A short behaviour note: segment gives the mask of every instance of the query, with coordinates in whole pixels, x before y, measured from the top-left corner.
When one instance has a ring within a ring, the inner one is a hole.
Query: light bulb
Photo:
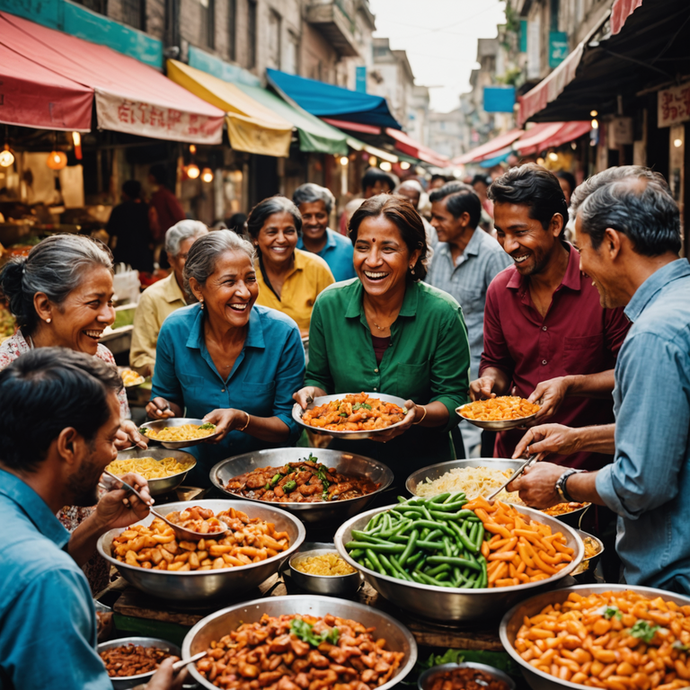
[[[548,155],[549,160],[553,161],[554,162],[558,161],[558,154],[554,152],[550,152]]]
[[[348,157],[344,156],[341,156],[339,160],[341,166],[343,166],[343,167],[348,165],[349,161]]]
[[[381,171],[382,170],[386,172],[390,172],[392,170],[392,166],[390,162],[385,161],[380,164]]]
[[[198,178],[200,174],[200,170],[196,164],[192,163],[186,169],[187,178],[194,179]]]
[[[189,152],[192,154],[195,154],[197,149],[195,144],[190,144],[189,148]]]
[[[377,158],[374,156],[370,156],[369,161],[369,165],[372,167],[376,167],[377,163]]]
[[[591,121],[591,125],[593,129],[598,129],[599,127],[599,125],[598,120],[594,119]]]
[[[545,161],[543,160],[545,159],[540,157],[536,159],[538,160],[536,161],[539,166],[543,166]]]
[[[593,110],[590,112],[590,116],[593,118],[595,118],[598,116],[598,112],[597,110]]]
[[[7,144],[5,144],[5,148],[0,153],[0,167],[10,167],[14,163],[15,159],[14,155]]]
[[[683,140],[679,138],[678,138],[673,141],[674,147],[679,148],[683,145]]]
[[[208,183],[212,182],[214,178],[214,176],[213,172],[210,168],[206,167],[207,168],[204,168],[201,174],[201,178],[203,182]]]
[[[52,151],[47,158],[46,163],[49,168],[53,170],[60,170],[67,166],[67,157],[65,153],[61,151]]]
[[[77,160],[82,160],[81,135],[78,131],[72,131],[72,138],[74,146],[74,150],[75,156]]]
[[[408,170],[410,167],[410,163],[406,161],[402,161],[400,164],[400,168],[403,170]]]

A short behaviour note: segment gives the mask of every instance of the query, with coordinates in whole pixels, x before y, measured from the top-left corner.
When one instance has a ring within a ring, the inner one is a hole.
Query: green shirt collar
[[[363,287],[359,279],[354,279],[353,284],[353,291],[345,313],[345,318],[364,318],[363,295]],[[419,285],[416,281],[407,285],[402,306],[398,316],[412,317],[416,316],[419,297]]]

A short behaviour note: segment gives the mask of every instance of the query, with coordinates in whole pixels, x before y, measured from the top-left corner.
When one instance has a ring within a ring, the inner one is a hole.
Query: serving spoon
[[[107,470],[102,471],[107,477],[120,483],[121,487],[131,492],[149,507],[150,512],[170,526],[178,539],[186,541],[200,541],[201,539],[212,538],[212,539],[224,537],[230,530],[228,529],[211,533],[202,533],[191,530],[174,523],[165,516],[151,507],[137,490],[121,478],[113,474]],[[107,490],[110,488],[100,483],[101,487]]]
[[[508,484],[518,477],[529,467],[536,462],[538,456],[536,454],[531,456],[508,478],[509,479],[484,499],[488,501],[493,501],[500,492],[505,489]]]

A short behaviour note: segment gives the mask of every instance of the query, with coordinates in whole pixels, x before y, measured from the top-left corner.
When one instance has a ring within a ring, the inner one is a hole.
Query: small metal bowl
[[[598,552],[595,555],[588,558],[585,556],[579,566],[573,571],[572,575],[577,578],[577,577],[586,573],[593,573],[605,549],[602,541],[595,536],[591,534],[578,529],[577,531],[584,543],[587,538],[595,542],[599,548]]]
[[[345,431],[331,431],[309,425],[302,421],[302,416],[305,411],[297,402],[293,407],[292,412],[292,417],[300,426],[317,435],[323,435],[346,440],[360,440],[373,438],[381,434],[404,424],[405,420],[379,430]],[[308,405],[307,409],[311,409],[330,402],[341,399],[353,393],[339,393],[332,395],[317,397],[312,403]],[[376,392],[368,392],[367,395],[385,402],[393,403],[399,406],[404,410],[406,401],[402,398]]]
[[[466,405],[463,405],[455,409],[456,414],[466,421],[484,430],[497,431],[504,431],[522,427],[527,423],[531,421],[535,418],[537,413],[516,419],[511,420],[491,421],[475,420],[464,416],[462,412]]]
[[[165,448],[174,450],[194,446],[208,441],[216,437],[219,433],[214,433],[208,436],[202,438],[185,441],[174,442],[168,441],[159,441],[149,436],[145,431],[150,430],[158,431],[168,427],[176,427],[186,425],[193,425],[200,426],[205,423],[202,419],[188,418],[170,418],[166,419],[156,420],[142,424],[139,431],[147,437],[151,443],[162,445]]]
[[[294,582],[303,589],[313,593],[334,596],[346,596],[355,592],[361,584],[361,574],[356,571],[347,575],[331,576],[314,575],[303,572],[294,567],[300,562],[310,557],[331,553],[338,555],[334,544],[322,543],[303,544],[302,549],[290,557],[289,562],[290,574]]]
[[[437,675],[460,668],[472,668],[483,672],[504,683],[508,686],[508,690],[516,690],[516,684],[512,678],[502,671],[494,667],[479,663],[469,662],[463,663],[449,663],[436,666],[431,668],[426,671],[419,677],[417,685],[419,690],[428,690],[431,686],[434,679]]]
[[[161,460],[165,458],[172,457],[181,462],[191,462],[189,468],[176,474],[166,477],[148,480],[149,491],[152,496],[161,495],[173,490],[183,482],[189,471],[193,469],[197,462],[195,457],[189,453],[181,451],[173,451],[162,448],[146,448],[118,452],[117,459],[121,460],[152,457],[156,460]]]
[[[99,654],[103,651],[131,644],[136,646],[149,647],[155,647],[164,650],[177,657],[181,657],[181,651],[179,647],[171,643],[161,639],[148,637],[124,637],[101,643],[96,647]],[[156,671],[152,671],[147,673],[123,677],[110,677],[113,687],[117,690],[122,690],[135,687],[138,685],[147,683]]]

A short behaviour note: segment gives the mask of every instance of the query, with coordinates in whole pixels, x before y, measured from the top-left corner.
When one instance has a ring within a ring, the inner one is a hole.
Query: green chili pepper
[[[284,484],[282,488],[285,493],[289,493],[293,492],[297,487],[297,484],[295,480],[290,480]]]

